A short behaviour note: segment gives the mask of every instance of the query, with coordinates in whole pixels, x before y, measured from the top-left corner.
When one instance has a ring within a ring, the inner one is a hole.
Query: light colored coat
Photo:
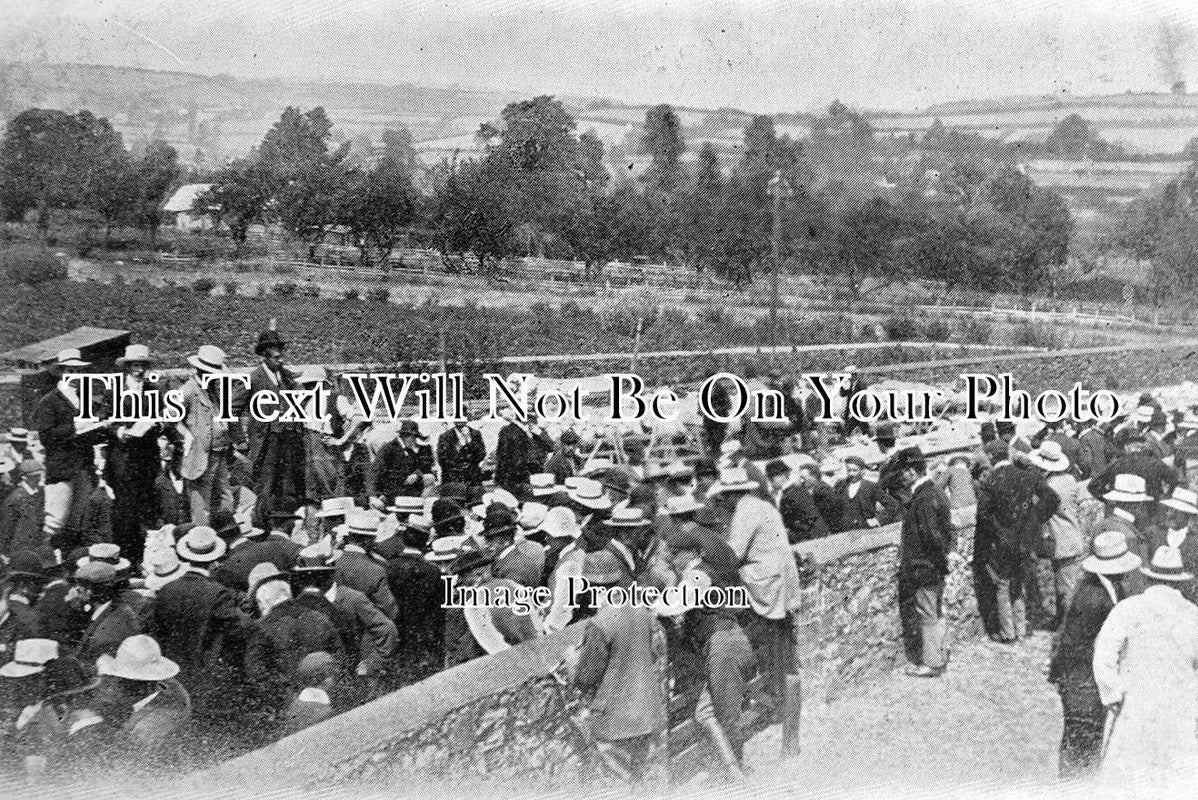
[[[207,469],[211,446],[214,438],[216,425],[215,418],[220,410],[207,391],[202,388],[194,376],[180,388],[180,394],[185,410],[185,416],[178,426],[193,437],[190,446],[184,454],[180,465],[180,476],[187,480],[195,480],[201,477]]]
[[[1051,536],[1054,544],[1054,560],[1076,557],[1087,552],[1087,543],[1081,527],[1080,518],[1080,507],[1084,494],[1081,484],[1068,472],[1049,474],[1046,479],[1047,484],[1057,495],[1060,501],[1053,515],[1044,525],[1044,532]]]
[[[1126,782],[1142,778],[1154,780],[1198,766],[1198,607],[1186,601],[1176,589],[1163,585],[1150,585],[1143,593],[1121,600],[1105,620],[1095,644],[1093,669],[1103,705],[1123,704],[1114,722],[1102,767],[1104,779]]]
[[[728,542],[740,564],[739,575],[747,590],[752,608],[760,616],[770,619],[781,619],[798,608],[800,603],[799,577],[795,557],[789,545],[786,529],[778,509],[769,502],[751,494],[745,494],[739,500],[729,526]]]

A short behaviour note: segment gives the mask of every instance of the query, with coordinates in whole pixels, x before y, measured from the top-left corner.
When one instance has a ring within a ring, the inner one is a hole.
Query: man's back
[[[596,687],[590,706],[593,713],[592,731],[597,739],[615,741],[661,732],[666,726],[665,634],[653,613],[648,608],[625,606],[606,606],[587,622],[577,674],[577,683],[584,688]]]

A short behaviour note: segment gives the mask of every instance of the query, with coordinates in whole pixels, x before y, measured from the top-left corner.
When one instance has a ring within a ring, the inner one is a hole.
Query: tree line
[[[337,146],[326,110],[287,108],[251,154],[223,165],[204,178],[213,186],[196,200],[196,210],[217,217],[240,252],[254,224],[276,224],[306,246],[311,257],[334,229],[358,246],[363,262],[384,264],[405,239],[438,249],[450,268],[496,273],[511,256],[528,255],[577,260],[593,275],[609,261],[641,258],[669,263],[743,285],[770,268],[773,210],[770,183],[777,175],[787,189],[779,220],[781,269],[812,274],[856,297],[868,279],[928,278],[971,289],[1034,292],[1066,258],[1073,222],[1060,196],[1031,182],[1008,157],[979,136],[956,141],[944,130],[882,172],[874,134],[865,117],[835,102],[802,139],[778,132],[771,116],[755,116],[731,155],[706,140],[693,150],[671,105],[649,108],[635,145],[636,163],[613,165],[598,135],[583,131],[560,99],[542,96],[511,103],[477,131],[478,153],[422,168],[407,130],[385,130],[381,147],[365,154],[347,142]],[[139,154],[126,153],[108,123],[83,112],[73,118],[60,112],[27,111],[9,124],[0,156],[0,199],[10,220],[35,210],[42,225],[48,207],[90,205],[113,224],[152,224],[161,202],[166,146],[154,142]],[[50,143],[29,128],[44,115],[53,115],[64,133]],[[52,153],[73,147],[72,158],[56,161]]]

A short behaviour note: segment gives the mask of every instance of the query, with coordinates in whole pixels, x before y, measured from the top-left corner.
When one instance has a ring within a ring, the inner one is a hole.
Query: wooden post
[[[785,676],[785,694],[783,710],[782,731],[782,752],[784,756],[797,756],[801,753],[800,736],[800,726],[802,703],[801,678],[799,674],[790,674]]]

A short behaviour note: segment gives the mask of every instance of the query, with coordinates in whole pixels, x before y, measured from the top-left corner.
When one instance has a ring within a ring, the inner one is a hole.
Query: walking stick
[[[1115,723],[1119,715],[1120,706],[1114,708],[1108,707],[1105,718],[1100,762],[1104,760],[1106,755]]]

